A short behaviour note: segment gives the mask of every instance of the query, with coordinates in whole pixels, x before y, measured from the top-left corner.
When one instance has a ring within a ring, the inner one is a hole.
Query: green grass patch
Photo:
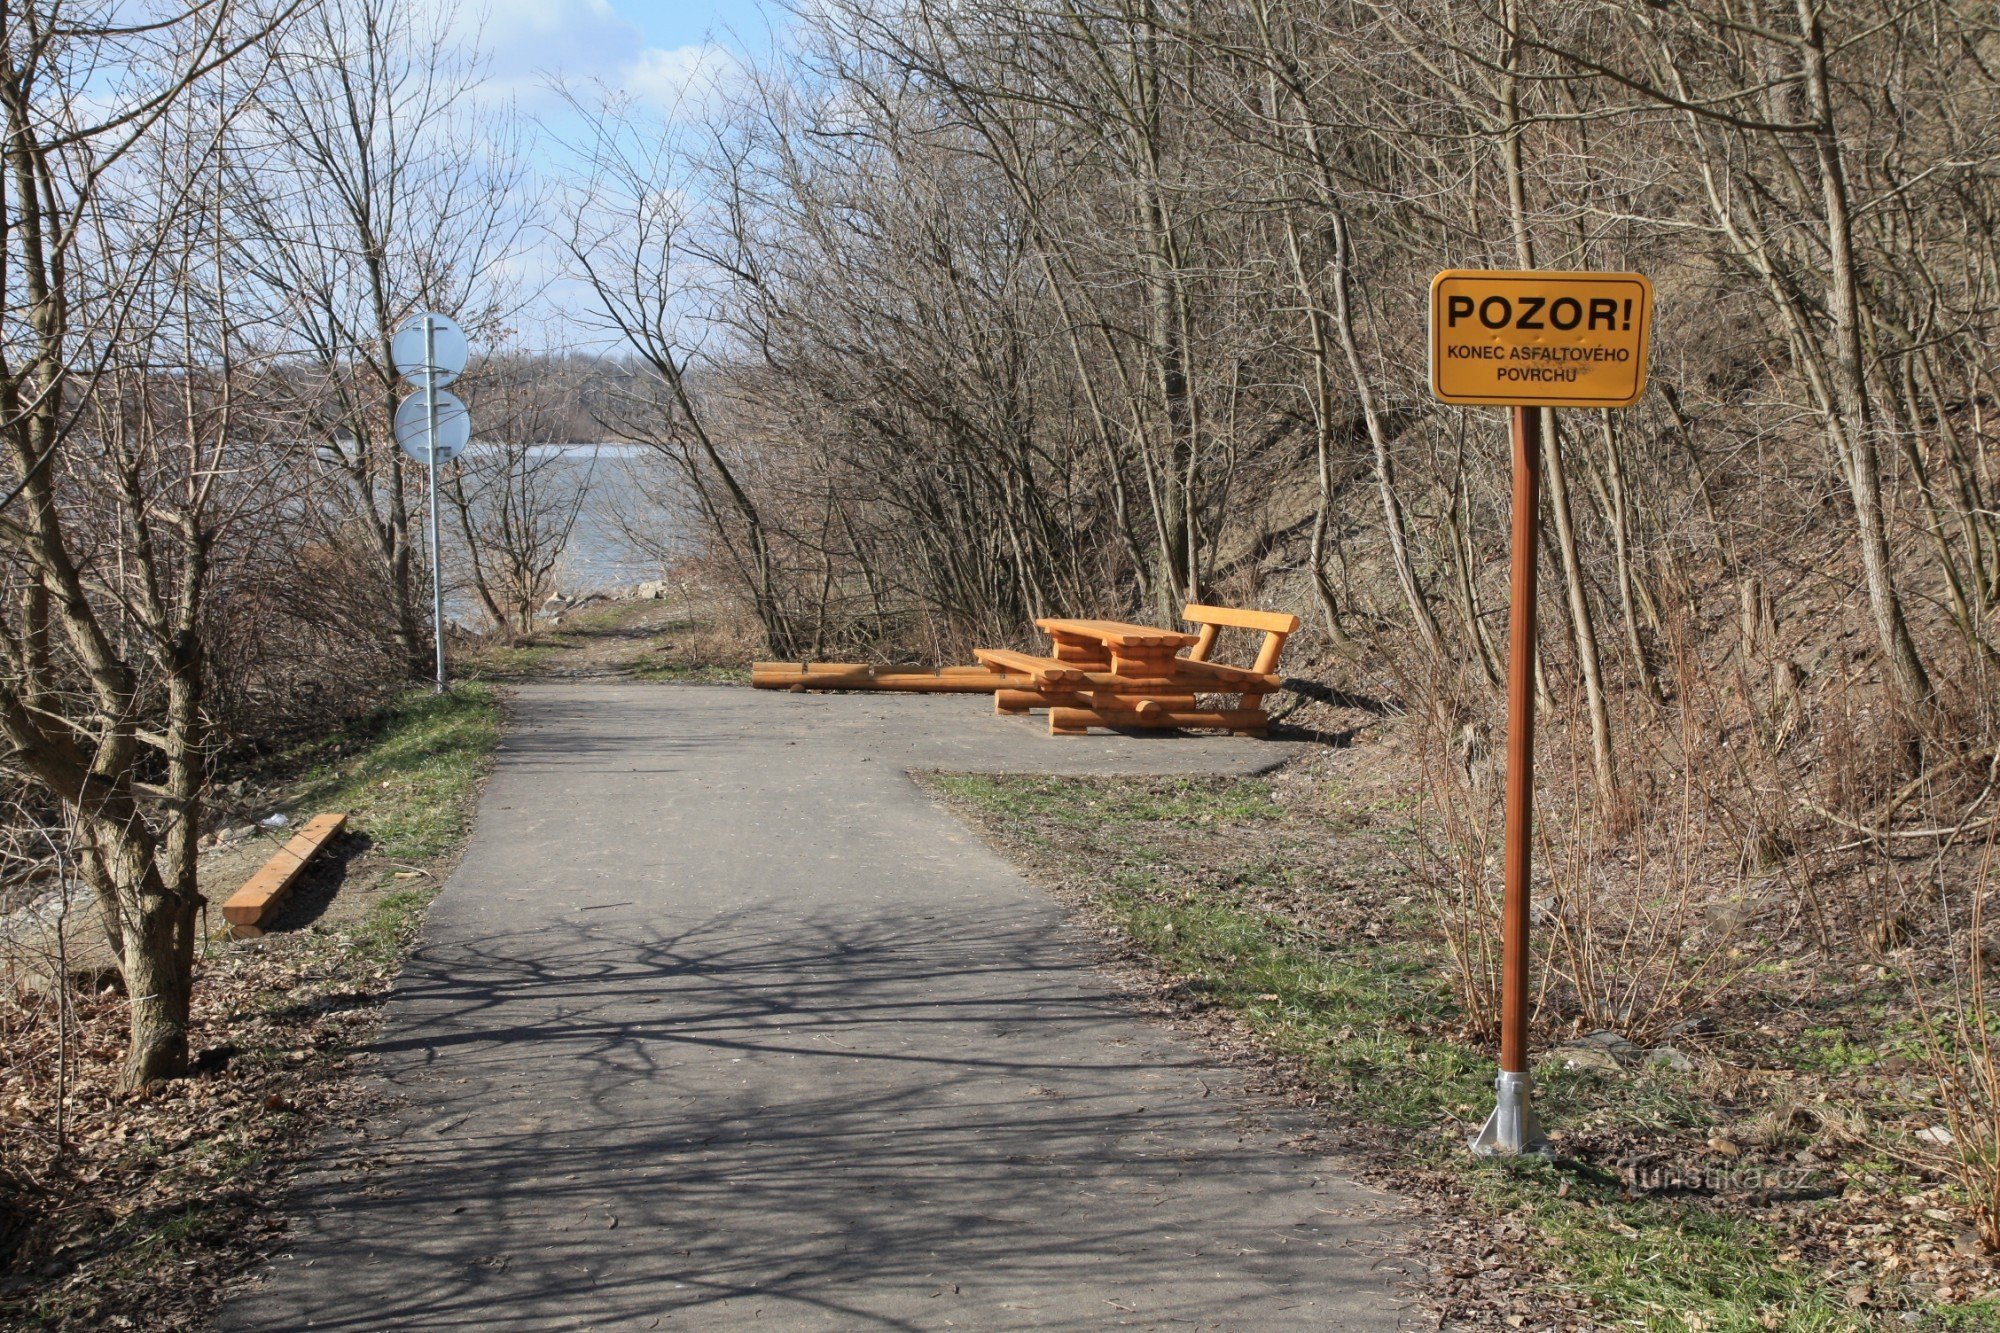
[[[1336,951],[1301,936],[1282,919],[1191,894],[1139,893],[1127,877],[1125,887],[1104,895],[1103,902],[1123,931],[1207,1001],[1230,1008],[1273,1047],[1307,1060],[1315,1074],[1376,1123],[1408,1127],[1430,1124],[1453,1107],[1475,1101],[1491,1081],[1488,1058],[1462,1045],[1426,1034],[1449,1023],[1449,1000],[1423,962],[1390,946],[1355,946]]]
[[[560,625],[553,630],[558,637],[587,635],[617,628],[626,620],[645,608],[648,604],[639,600],[594,606],[587,610],[563,613]]]
[[[422,888],[402,890],[384,896],[371,905],[360,923],[351,930],[348,937],[350,947],[361,960],[384,966],[395,963],[413,940],[423,920],[425,911],[440,889],[436,885]]]
[[[508,677],[532,674],[548,664],[561,650],[557,644],[545,642],[483,646],[469,654],[462,665],[464,671],[475,676]]]
[[[1619,1188],[1543,1162],[1467,1161],[1463,1168],[1476,1196],[1496,1212],[1525,1216],[1548,1248],[1560,1287],[1584,1301],[1593,1316],[1621,1327],[1666,1330],[1841,1330],[1871,1327],[1810,1264],[1784,1262],[1770,1227],[1693,1202],[1626,1197]]]
[[[1216,780],[1198,779],[1126,779],[1108,783],[1051,777],[938,773],[927,779],[936,791],[990,815],[1027,822],[1053,821],[1078,829],[1146,823],[1204,824],[1272,819],[1283,813],[1274,801],[1270,782],[1260,779]]]
[[[353,830],[368,836],[377,855],[416,862],[442,855],[456,845],[468,826],[474,792],[500,734],[500,710],[491,688],[472,683],[458,685],[441,695],[423,689],[410,691],[366,720],[357,728],[367,741],[357,753],[326,762],[309,772],[294,794],[293,803],[302,810],[347,810]]]
[[[647,654],[636,660],[631,669],[631,675],[638,680],[672,683],[746,683],[749,679],[748,667],[705,663],[686,663],[667,661]]]
[[[1941,1328],[1952,1330],[1986,1330],[2000,1329],[2000,1296],[1939,1307],[1933,1312]]]

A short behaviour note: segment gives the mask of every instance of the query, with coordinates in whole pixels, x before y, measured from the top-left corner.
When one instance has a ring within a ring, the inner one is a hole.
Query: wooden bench
[[[344,812],[315,815],[287,844],[226,901],[222,909],[233,936],[240,939],[261,936],[285,897],[314,855],[344,828],[348,817]]]
[[[1005,649],[974,649],[975,657],[988,668],[1003,675],[1012,674],[1025,677],[1036,687],[1068,690],[1083,684],[1087,674],[1085,667],[1077,663]]]

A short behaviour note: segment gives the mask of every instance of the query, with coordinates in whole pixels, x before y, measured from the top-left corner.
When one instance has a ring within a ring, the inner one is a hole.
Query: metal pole
[[[438,429],[437,370],[435,348],[435,321],[427,313],[424,321],[425,377],[429,490],[430,560],[433,583],[433,608],[435,664],[435,692],[442,693],[446,688],[445,648],[443,635],[442,574],[440,555],[438,479]]]
[[[1536,653],[1536,589],[1542,420],[1540,407],[1512,408],[1513,498],[1507,765],[1504,822],[1503,960],[1500,1069],[1496,1080],[1497,1106],[1470,1146],[1475,1154],[1545,1154],[1549,1150],[1533,1108],[1528,1070],[1529,954],[1533,780],[1534,676]]]

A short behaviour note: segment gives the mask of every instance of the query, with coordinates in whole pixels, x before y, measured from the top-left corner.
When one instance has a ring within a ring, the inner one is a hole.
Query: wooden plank
[[[1057,688],[1043,689],[1009,687],[996,691],[994,695],[996,713],[1019,715],[1035,709],[1059,705],[1081,705],[1088,702],[1088,696]]]
[[[344,828],[348,817],[346,813],[326,813],[315,816],[274,856],[225,902],[222,912],[238,939],[258,935],[313,856]]]
[[[1289,635],[1274,631],[1269,633],[1251,668],[1254,672],[1273,673]]]
[[[809,687],[840,679],[868,679],[872,669],[864,663],[796,662],[754,662],[751,669],[753,688],[783,689],[799,683]]]
[[[1252,629],[1288,635],[1296,631],[1301,623],[1298,616],[1290,614],[1196,604],[1187,604],[1181,617],[1190,623]]]
[[[1187,712],[1196,711],[1200,708],[1195,695],[1189,694],[1148,696],[1139,703],[1142,712],[1146,703],[1156,703],[1171,712]],[[1105,702],[1093,706],[1109,708],[1113,711],[1132,706],[1131,696],[1106,695],[1101,697]]]
[[[1180,659],[1176,663],[1178,673],[1198,677],[1205,677],[1215,682],[1231,684],[1241,687],[1254,687],[1262,690],[1275,691],[1281,688],[1281,679],[1274,674],[1218,663]]]
[[[1077,666],[1012,650],[975,648],[974,652],[981,662],[998,669],[1032,676],[1039,685],[1075,685],[1085,678],[1086,672]]]
[[[1051,654],[1056,660],[1089,668],[1108,669],[1110,665],[1110,655],[1105,646],[1093,640],[1086,640],[1063,634],[1051,635],[1053,645]]]
[[[1080,670],[1075,680],[1061,682],[1056,688],[1110,692],[1122,695],[1160,696],[1199,693],[1242,693],[1245,689],[1271,693],[1281,687],[1278,678],[1220,664],[1192,663],[1184,659],[1173,659],[1174,670],[1169,674],[1131,676],[1102,671]]]
[[[1171,649],[1148,648],[1144,649],[1122,649],[1114,652],[1110,665],[1111,675],[1130,678],[1169,678],[1177,672],[1178,662]]]
[[[878,676],[884,675],[897,676],[923,676],[983,678],[993,674],[988,667],[979,664],[936,667],[920,663],[890,664],[873,668]]]
[[[1038,627],[1050,634],[1061,634],[1094,640],[1112,647],[1150,647],[1178,649],[1193,646],[1198,636],[1183,632],[1121,622],[1087,619],[1043,618],[1036,621]]]
[[[872,688],[892,691],[926,693],[991,693],[1000,688],[1012,685],[1025,686],[1031,682],[1024,676],[1010,675],[981,668],[979,675],[890,672],[878,672],[874,678]]]
[[[774,667],[766,662],[754,662],[750,668],[750,680],[758,681],[861,681],[875,674],[851,662],[816,662],[804,672],[796,667]]]

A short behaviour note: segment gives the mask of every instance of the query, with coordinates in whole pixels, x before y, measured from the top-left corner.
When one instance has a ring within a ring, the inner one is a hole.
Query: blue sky
[[[578,118],[549,88],[558,79],[589,103],[596,100],[596,87],[632,96],[644,111],[698,114],[700,97],[744,57],[755,63],[770,54],[774,35],[790,15],[776,0],[429,0],[453,14],[452,27],[468,48],[476,46],[485,56],[484,98],[513,103],[533,126],[523,140],[536,167],[553,175],[563,174],[565,145],[584,138]],[[533,294],[519,313],[520,335],[528,343],[588,347],[602,339],[583,316],[589,299],[580,286],[562,276],[564,261],[552,237],[530,233],[523,249],[506,262],[505,269]]]
[[[732,52],[758,56],[768,49],[772,28],[782,26],[787,15],[781,7],[752,0],[461,0],[460,29],[481,28],[478,39],[490,58],[490,91],[512,95],[531,112],[544,99],[540,91],[552,75],[580,85],[595,82],[623,89],[648,100],[668,104],[681,86],[710,72]]]
[[[713,32],[728,28],[756,28],[762,26],[759,5],[752,0],[630,0],[626,3],[607,4],[603,7],[614,11],[645,35],[650,46],[670,48],[704,40]]]

